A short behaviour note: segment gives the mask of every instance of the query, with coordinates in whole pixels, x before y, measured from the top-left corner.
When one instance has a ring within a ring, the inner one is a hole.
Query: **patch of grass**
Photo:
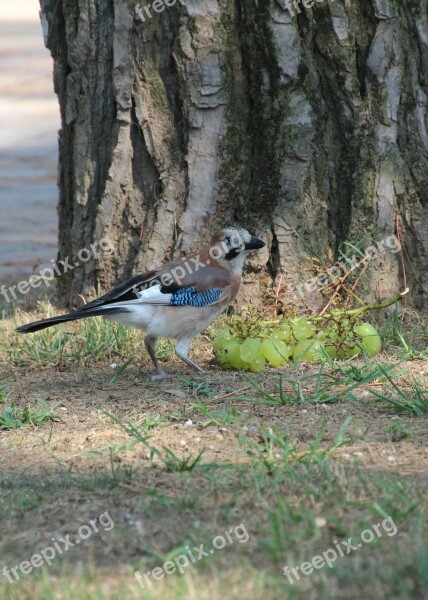
[[[146,434],[147,432],[142,429],[134,422],[129,421],[125,423],[110,413],[103,411],[129,435],[134,438],[134,443],[141,443],[149,449],[150,453],[150,460],[157,458],[163,463],[168,472],[180,472],[191,471],[199,464],[205,449],[204,447],[196,457],[190,456],[186,458],[177,457],[171,449],[165,446],[160,450],[147,442],[151,436]]]
[[[206,417],[206,422],[202,423],[205,426],[212,424],[219,426],[230,425],[234,425],[238,424],[242,421],[243,417],[242,413],[237,411],[235,408],[221,408],[214,411],[210,410],[206,402],[199,398],[197,398],[197,402],[192,405],[192,409]]]
[[[328,357],[327,363],[330,368],[337,378],[337,380],[341,385],[353,382],[359,383],[362,385],[380,380],[383,376],[382,372],[376,362],[373,366],[373,359],[368,359],[368,356],[358,358],[364,358],[364,363],[358,365],[348,361],[343,362],[334,360]],[[393,371],[400,365],[380,365],[384,368],[396,376],[399,374]]]
[[[0,379],[0,403],[4,403],[6,400],[6,396],[5,392],[11,387],[12,383],[7,381],[5,377],[1,378]]]
[[[200,462],[205,450],[205,446],[195,458],[192,454],[186,458],[181,458],[175,455],[175,454],[170,448],[163,446],[162,451],[153,446],[146,444],[150,450],[150,458],[152,461],[155,456],[165,465],[167,472],[180,472],[193,471]]]
[[[285,448],[288,459],[284,461],[277,456],[284,448],[284,443],[278,445],[277,437],[272,451],[270,438],[265,459],[256,457],[253,485],[258,497],[256,504],[265,509],[265,517],[259,517],[256,544],[260,552],[266,555],[280,570],[284,565],[295,566],[331,547],[333,539],[346,539],[357,535],[381,519],[391,518],[399,530],[406,529],[413,519],[421,519],[423,512],[423,493],[410,482],[397,478],[395,474],[367,472],[360,470],[356,464],[348,465],[330,460],[329,455],[336,445],[348,441],[339,436],[333,444],[324,449],[319,448],[317,440],[313,442],[311,451],[305,454],[298,454],[293,446],[286,443]],[[315,576],[309,585],[312,591],[319,581]],[[383,556],[381,562],[384,566],[392,558]],[[262,460],[262,471],[256,467]]]
[[[127,434],[131,436],[131,439],[112,445],[108,445],[104,450],[91,450],[89,454],[101,456],[107,451],[110,456],[114,453],[118,453],[129,450],[138,443],[141,443],[143,439],[145,440],[149,439],[148,432],[158,427],[162,427],[168,425],[168,420],[160,415],[155,415],[154,417],[147,415],[142,419],[138,420],[134,419],[130,419],[127,424],[125,424],[105,410],[100,411],[116,422]]]
[[[44,366],[56,367],[71,363],[76,363],[80,365],[89,365],[96,362],[120,358],[126,361],[113,377],[114,382],[121,376],[135,358],[147,354],[144,345],[144,335],[138,331],[120,324],[107,321],[99,317],[90,318],[70,324],[56,326],[31,334],[18,334],[14,330],[17,326],[40,318],[53,316],[60,313],[49,304],[43,303],[40,307],[40,314],[29,317],[21,311],[17,310],[12,321],[4,320],[0,322],[0,355],[6,362],[15,366]],[[173,351],[173,344],[168,340],[160,340],[157,346],[157,355],[160,360],[170,358]]]
[[[129,358],[124,364],[119,367],[114,375],[111,379],[111,383],[114,383],[120,379],[122,375],[131,364],[133,364],[134,360],[133,358]]]
[[[414,376],[410,389],[406,390],[398,386],[386,369],[380,367],[386,380],[389,384],[389,389],[385,394],[372,389],[369,390],[371,394],[375,396],[378,400],[392,407],[394,411],[400,414],[412,414],[418,417],[428,416],[428,389],[423,387]]]
[[[407,340],[400,322],[397,316],[397,310],[394,314],[394,336],[395,340],[399,343],[401,351],[405,359],[410,360],[417,360],[424,359],[428,358],[428,350],[419,350],[412,346],[410,342]]]
[[[391,435],[391,439],[393,442],[397,442],[407,438],[411,435],[410,429],[405,421],[396,418],[391,424],[385,428],[385,431]]]
[[[109,449],[110,462],[112,477],[112,482],[114,485],[118,485],[123,482],[130,482],[137,471],[135,467],[126,465],[121,463],[120,459],[118,459],[117,454],[111,446]]]
[[[257,442],[251,442],[247,440],[249,447],[247,451],[248,455],[258,462],[262,464],[270,471],[280,468],[284,462],[293,461],[307,463],[323,461],[341,446],[348,445],[355,440],[351,437],[345,438],[345,434],[353,419],[352,417],[348,417],[341,427],[334,442],[324,447],[321,447],[321,442],[325,435],[327,420],[324,416],[321,427],[315,439],[311,444],[308,450],[298,452],[296,442],[291,442],[287,433],[285,432],[272,429],[262,429],[260,437]]]
[[[153,429],[157,427],[168,425],[168,420],[164,417],[160,415],[155,415],[154,417],[147,415],[142,419],[138,420],[132,419],[125,423],[107,411],[102,409],[101,412],[110,418],[121,427],[120,428],[133,437],[136,443],[149,439],[146,434]]]
[[[272,382],[273,392],[269,392],[249,376],[244,374],[245,378],[259,394],[258,402],[274,405],[303,404],[324,404],[336,402],[343,398],[348,398],[356,402],[357,399],[353,392],[358,389],[377,380],[393,369],[393,366],[383,367],[379,366],[366,370],[352,371],[352,377],[346,375],[343,379],[335,373],[331,374],[325,372],[325,364],[323,364],[317,373],[293,379],[280,375],[277,383]]]
[[[44,497],[42,493],[34,487],[28,479],[19,475],[7,475],[3,474],[0,478],[0,520],[9,517],[12,511],[16,511],[17,513],[35,509],[40,505]]]
[[[180,378],[184,385],[180,385],[179,388],[184,389],[182,388],[190,389],[194,396],[205,396],[208,398],[214,397],[217,393],[217,384],[208,377],[198,378],[193,378],[182,375],[178,378]]]
[[[105,553],[98,551],[95,538],[93,565],[97,572],[82,579],[82,570],[75,566],[86,559],[87,547],[73,548],[64,559],[57,559],[41,579],[38,571],[24,581],[21,595],[21,581],[5,592],[5,581],[0,581],[0,595],[18,600],[33,597],[50,599],[55,597],[116,600],[123,597],[171,600],[194,598],[192,590],[198,589],[197,599],[205,600],[222,595],[227,598],[251,597],[257,600],[273,600],[284,597],[301,600],[311,597],[330,600],[332,589],[341,588],[341,595],[351,598],[372,597],[373,582],[382,581],[375,598],[384,600],[389,597],[420,599],[424,578],[424,548],[415,534],[427,531],[421,517],[426,509],[426,499],[414,483],[398,474],[361,470],[357,465],[331,459],[335,449],[355,441],[348,433],[351,419],[345,421],[332,442],[324,443],[326,419],[307,450],[300,450],[281,429],[263,430],[259,440],[242,438],[243,447],[252,451],[246,460],[227,469],[200,469],[193,458],[182,460],[164,450],[158,459],[172,461],[172,468],[152,470],[146,463],[131,463],[132,472],[127,473],[114,461],[113,469],[95,470],[96,479],[86,473],[68,470],[58,476],[49,475],[41,481],[28,472],[20,482],[16,476],[4,487],[6,511],[20,491],[26,498],[18,513],[22,515],[30,496],[25,487],[34,495],[43,494],[43,513],[53,511],[45,528],[53,530],[73,518],[72,532],[87,519],[88,506],[92,515],[108,510],[116,525],[105,542],[115,548],[114,560],[105,562]],[[324,569],[295,584],[289,584],[283,574],[283,567],[298,565],[333,546],[333,540],[358,540],[361,532],[391,516],[400,534],[389,539],[385,534],[351,556],[338,560],[333,569]],[[236,541],[186,569],[184,577],[173,575],[144,590],[138,587],[133,590],[123,587],[135,584],[134,571],[146,572],[202,544],[205,550],[212,548],[214,538],[242,523],[248,533],[248,541],[241,544]],[[9,566],[17,564],[44,544],[37,538],[30,550],[24,538],[17,542],[8,541],[7,536],[0,541],[0,548]],[[85,490],[85,503],[77,519],[73,516],[79,504],[74,490]],[[137,441],[148,440],[137,430]],[[402,577],[411,566],[412,578]],[[69,584],[63,595],[61,586],[66,580]],[[28,512],[38,508],[27,504]],[[59,515],[51,509],[59,506]]]
[[[396,350],[401,357],[407,360],[423,360],[428,358],[428,350],[427,346],[428,334],[428,323],[417,314],[411,311],[409,313],[405,312],[399,316],[397,304],[393,313],[384,315],[384,321],[383,322],[378,318],[382,331],[381,336],[386,348]]]
[[[59,417],[52,414],[56,407],[49,407],[43,399],[36,399],[34,406],[31,405],[21,408],[13,404],[4,408],[0,414],[0,430],[16,430],[30,425],[37,426],[41,426],[44,422],[53,421],[60,421]]]

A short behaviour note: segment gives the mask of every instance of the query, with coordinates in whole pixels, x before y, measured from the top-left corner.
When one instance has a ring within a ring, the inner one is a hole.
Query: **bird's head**
[[[210,256],[216,260],[224,268],[234,273],[241,273],[245,259],[249,252],[263,248],[267,243],[253,236],[245,229],[226,228],[220,230],[215,233],[211,241],[210,248]]]

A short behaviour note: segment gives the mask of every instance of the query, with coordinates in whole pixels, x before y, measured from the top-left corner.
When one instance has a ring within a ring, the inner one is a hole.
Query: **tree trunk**
[[[268,248],[251,261],[245,275],[253,298],[267,285],[281,281],[290,288],[302,281],[302,266],[309,249],[323,261],[336,254],[344,241],[358,241],[376,225],[379,237],[400,234],[403,253],[384,252],[368,269],[371,296],[380,299],[393,295],[407,281],[415,305],[423,304],[428,292],[427,258],[428,250],[428,136],[427,127],[428,31],[427,0],[303,0],[289,11],[284,0],[180,0],[156,13],[163,1],[109,0],[41,0],[46,42],[54,59],[54,80],[61,107],[59,189],[60,257],[75,256],[79,250],[106,236],[114,243],[115,255],[103,253],[60,278],[61,291],[69,304],[98,284],[102,289],[189,250],[208,239],[214,228],[236,223],[269,240]]]

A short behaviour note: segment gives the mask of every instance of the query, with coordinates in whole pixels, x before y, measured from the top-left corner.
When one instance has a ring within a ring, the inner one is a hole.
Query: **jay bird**
[[[237,296],[240,286],[244,261],[249,252],[265,247],[265,242],[254,237],[244,229],[224,228],[215,233],[208,247],[125,281],[106,294],[71,313],[34,322],[17,328],[18,333],[31,333],[59,323],[97,316],[146,331],[145,346],[154,364],[155,372],[153,379],[161,379],[167,375],[160,366],[155,354],[154,345],[158,337],[169,337],[177,340],[175,351],[177,356],[200,373],[204,373],[203,369],[187,356],[192,339],[220,315]]]

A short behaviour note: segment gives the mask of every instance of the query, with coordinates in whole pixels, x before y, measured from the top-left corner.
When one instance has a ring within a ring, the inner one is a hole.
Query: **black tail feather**
[[[60,323],[77,320],[89,317],[102,316],[110,314],[127,312],[127,309],[122,307],[107,307],[102,309],[102,308],[87,310],[88,311],[82,310],[64,315],[57,316],[27,324],[16,328],[16,332],[24,334],[38,331]]]

